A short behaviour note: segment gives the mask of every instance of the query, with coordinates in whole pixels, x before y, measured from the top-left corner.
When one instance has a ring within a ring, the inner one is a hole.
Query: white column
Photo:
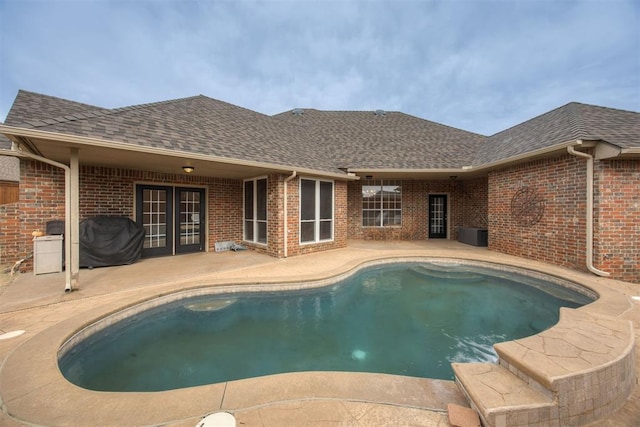
[[[68,199],[70,204],[70,221],[71,245],[70,249],[71,253],[70,264],[71,284],[72,289],[78,289],[79,285],[79,207],[79,149],[75,148],[71,148],[69,182],[69,195]]]

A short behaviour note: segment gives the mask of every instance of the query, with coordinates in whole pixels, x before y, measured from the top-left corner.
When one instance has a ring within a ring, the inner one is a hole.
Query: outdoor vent
[[[379,110],[375,110],[374,114],[377,116],[384,116],[386,115],[386,111],[385,110],[377,109]]]
[[[292,114],[296,116],[302,116],[304,112],[304,110],[300,108],[296,108],[292,110]]]

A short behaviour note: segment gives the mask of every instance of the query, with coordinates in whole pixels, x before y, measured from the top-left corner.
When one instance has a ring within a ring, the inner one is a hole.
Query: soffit
[[[35,146],[43,157],[65,164],[69,163],[71,148],[79,148],[79,160],[81,165],[128,169],[173,174],[184,174],[182,167],[186,165],[193,166],[196,170],[190,175],[235,179],[243,179],[271,173],[287,173],[293,169],[287,168],[270,167],[266,165],[256,166],[207,159],[203,157],[190,156],[186,153],[154,153],[130,151],[105,147],[90,146],[54,141],[38,138],[29,138],[29,142]]]

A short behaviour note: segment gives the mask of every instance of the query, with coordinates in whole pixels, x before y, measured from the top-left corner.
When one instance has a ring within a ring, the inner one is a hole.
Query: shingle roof
[[[548,147],[578,139],[587,140],[602,140],[622,148],[635,147],[640,147],[640,117],[639,113],[584,104],[574,102],[558,108],[491,136],[479,151],[474,161],[474,166],[479,166],[531,152]]]
[[[73,112],[51,109],[46,109],[45,113],[60,111],[62,115],[34,117],[33,113],[40,104],[32,93],[20,93],[16,102],[20,106],[18,114],[13,114],[11,125],[48,131],[96,138],[158,148],[237,159],[271,163],[288,166],[306,167],[331,172],[341,172],[329,162],[317,146],[308,142],[304,132],[281,125],[271,117],[253,111],[200,95],[186,98],[114,109],[105,109],[90,107],[77,109]],[[19,112],[29,111],[30,115],[20,117]]]
[[[468,165],[481,166],[577,139],[605,141],[623,148],[640,147],[640,113],[576,103],[571,103],[489,137],[450,127],[399,112],[293,110],[273,116],[269,116],[201,95],[192,97],[112,109],[108,109],[20,90],[7,117],[7,125],[96,138],[143,146],[286,166],[342,173],[339,168],[362,169],[432,169],[461,168]]]
[[[27,125],[32,121],[54,118],[63,118],[66,116],[71,116],[89,111],[109,111],[108,109],[59,98],[26,91],[20,90],[5,120],[5,124],[13,126],[22,126]]]
[[[338,166],[354,169],[404,169],[459,168],[466,165],[470,165],[474,156],[486,137],[433,122],[399,112],[352,111],[321,111],[313,109],[298,110],[303,114],[296,114],[292,111],[273,116],[282,122],[293,124],[307,129],[313,139],[327,148],[326,152]]]

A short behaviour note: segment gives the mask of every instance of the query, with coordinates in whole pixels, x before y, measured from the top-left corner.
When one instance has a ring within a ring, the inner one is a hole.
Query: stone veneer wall
[[[534,379],[531,372],[525,372],[515,363],[510,363],[500,349],[509,343],[497,344],[496,349],[499,355],[499,365],[505,368],[535,389],[551,398],[554,403],[551,407],[532,408],[519,411],[506,412],[506,426],[530,426],[539,424],[582,426],[610,415],[622,407],[630,396],[636,384],[635,344],[633,327],[629,321],[574,311],[565,308],[558,324],[538,335],[518,340],[524,343],[531,343],[534,348],[542,348],[546,354],[538,354],[535,359],[539,369],[544,369],[546,364],[564,364],[564,374],[548,379],[548,384],[542,384]],[[584,333],[592,329],[595,340],[602,342],[602,347],[617,348],[620,353],[611,355],[600,349],[591,347],[578,332]],[[542,336],[556,345],[541,345],[540,341]],[[576,323],[566,327],[564,323],[568,317]],[[574,336],[562,332],[561,327],[569,331],[576,331]],[[576,348],[561,342],[568,339]],[[581,348],[583,353],[576,357],[576,350]],[[532,354],[527,354],[528,358],[533,359]],[[575,327],[578,323],[582,323],[581,327]],[[515,362],[519,362],[517,356]]]

